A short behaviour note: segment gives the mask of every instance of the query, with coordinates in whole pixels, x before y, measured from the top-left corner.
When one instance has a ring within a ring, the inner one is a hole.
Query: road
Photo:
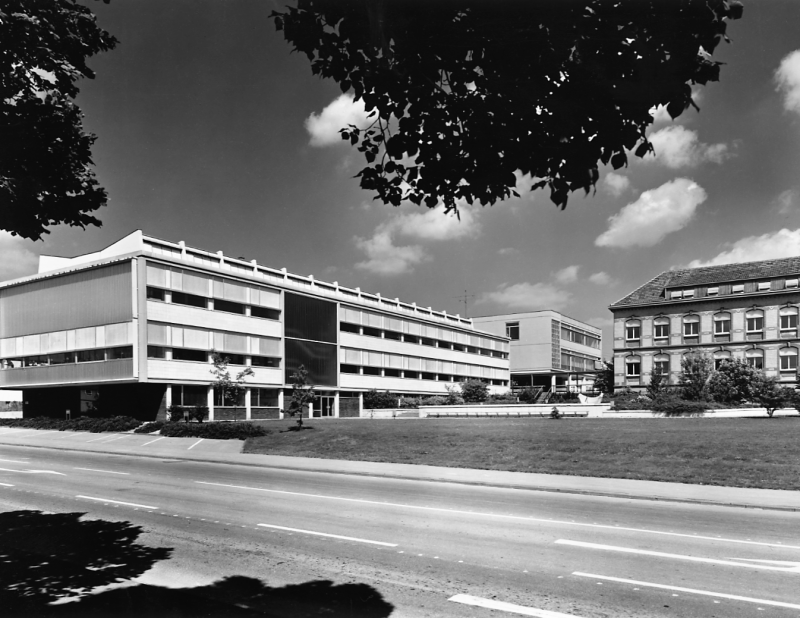
[[[332,615],[414,617],[441,616],[640,617],[800,616],[800,513],[686,504],[286,470],[244,466],[0,445],[0,512],[23,510],[86,514],[82,519],[132,523],[144,531],[135,541],[151,548],[170,548],[170,557],[156,561],[125,586],[137,586],[151,594],[175,594],[181,604],[188,597],[205,599],[208,616],[223,607],[281,616]],[[84,600],[67,605],[79,608]]]

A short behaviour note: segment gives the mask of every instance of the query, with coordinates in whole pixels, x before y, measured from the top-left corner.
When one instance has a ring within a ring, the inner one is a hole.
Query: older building
[[[610,306],[614,319],[614,360],[616,385],[644,388],[655,370],[668,374],[672,383],[676,382],[684,355],[690,352],[701,352],[714,359],[716,367],[725,359],[739,358],[792,386],[797,383],[798,340],[798,308],[800,304],[800,257],[746,263],[666,271]]]
[[[304,364],[320,397],[314,408],[314,416],[358,416],[362,392],[373,388],[401,394],[446,394],[448,388],[471,377],[486,380],[494,391],[509,389],[509,339],[477,330],[471,320],[392,299],[245,261],[147,236],[137,231],[100,252],[71,258],[41,257],[40,274],[0,284],[0,388],[23,390],[24,415],[79,413],[126,414],[149,420],[170,405],[208,405],[212,418],[278,418],[293,373]],[[225,407],[213,388],[209,361],[214,350],[228,357],[233,374],[249,365],[254,372],[240,407]]]
[[[472,318],[476,326],[496,335],[505,335],[511,340],[510,355],[510,366],[512,385],[519,388],[540,387],[545,391],[570,390],[588,391],[593,387],[596,365],[601,360],[602,330],[552,310],[537,311]]]

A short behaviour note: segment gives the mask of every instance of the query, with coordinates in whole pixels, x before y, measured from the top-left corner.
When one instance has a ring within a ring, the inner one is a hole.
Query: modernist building
[[[610,306],[614,319],[614,360],[616,385],[644,389],[654,371],[662,371],[675,384],[685,354],[698,351],[713,358],[717,367],[724,359],[739,358],[792,386],[797,384],[798,324],[800,257],[737,264],[666,271]]]
[[[40,274],[0,284],[0,388],[23,390],[24,415],[100,412],[152,419],[170,405],[208,405],[211,418],[278,418],[294,371],[304,364],[321,397],[314,407],[314,416],[358,416],[362,392],[375,388],[402,394],[445,394],[447,388],[469,378],[482,378],[496,390],[509,389],[509,339],[477,330],[471,320],[387,298],[244,261],[143,235],[139,230],[99,252],[72,258],[41,257]],[[214,350],[228,357],[233,374],[249,365],[254,371],[240,410],[222,406],[213,389],[210,360]]]
[[[496,335],[504,335],[510,339],[510,368],[512,385],[516,388],[535,386],[554,391],[565,389],[584,391],[592,388],[597,363],[601,360],[601,330],[552,310],[528,312],[472,318],[475,326]]]

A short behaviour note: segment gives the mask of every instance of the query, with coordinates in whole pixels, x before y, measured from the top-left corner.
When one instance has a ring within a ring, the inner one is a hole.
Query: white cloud
[[[760,236],[749,236],[723,246],[730,247],[708,261],[694,260],[688,264],[689,268],[737,263],[800,256],[800,229],[791,230],[785,228],[776,232],[764,234]]]
[[[800,200],[800,193],[795,189],[791,189],[781,192],[774,202],[778,207],[778,213],[784,215],[790,214],[795,211]]]
[[[679,125],[672,125],[650,134],[648,138],[652,144],[656,154],[647,154],[643,160],[636,157],[638,161],[649,163],[657,162],[673,169],[684,167],[692,167],[708,161],[720,164],[729,156],[728,146],[722,143],[711,145],[700,143],[696,132]]]
[[[572,283],[576,281],[578,277],[579,265],[570,265],[554,273],[554,277],[559,283],[564,284]]]
[[[13,236],[8,232],[0,231],[0,282],[37,273],[39,255],[28,247],[34,241],[24,240],[17,236]]]
[[[496,291],[482,295],[476,302],[481,303],[492,302],[513,309],[523,309],[527,310],[546,309],[561,310],[571,301],[571,293],[561,290],[550,284],[544,283],[537,283],[533,284],[526,282],[511,285],[507,284],[501,284]]]
[[[418,245],[404,246],[395,246],[390,232],[375,232],[372,238],[367,239],[355,237],[356,246],[366,254],[367,260],[355,264],[356,268],[377,274],[386,275],[397,275],[411,272],[415,266],[430,259],[424,249]]]
[[[707,197],[705,190],[693,181],[683,178],[678,178],[655,189],[643,192],[635,202],[627,204],[619,213],[609,217],[609,228],[594,241],[597,246],[615,247],[652,246],[658,243],[668,234],[679,230],[686,226],[694,215],[699,204],[705,201]]]
[[[312,112],[305,122],[305,127],[311,137],[310,145],[320,147],[336,144],[343,142],[339,131],[351,124],[363,128],[370,124],[366,114],[363,100],[355,101],[352,95],[342,94],[322,110],[319,115]]]
[[[515,255],[519,254],[519,250],[515,248],[511,247],[505,247],[507,248],[502,248],[497,251],[498,255],[507,256]]]
[[[612,172],[608,172],[603,179],[603,188],[614,197],[618,197],[630,187],[630,180],[625,176]]]
[[[602,286],[605,285],[611,285],[616,282],[608,273],[600,271],[602,272],[595,273],[589,276],[588,279],[591,283]]]
[[[784,93],[784,107],[787,111],[791,111],[800,114],[800,50],[795,50],[784,57],[775,73],[775,79],[777,82],[777,91]]]

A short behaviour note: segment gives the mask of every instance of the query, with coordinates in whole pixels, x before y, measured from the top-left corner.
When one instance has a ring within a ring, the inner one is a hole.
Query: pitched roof
[[[665,271],[610,306],[612,308],[662,302],[665,298],[665,289],[680,288],[751,280],[800,275],[800,257],[787,258],[723,265]]]

